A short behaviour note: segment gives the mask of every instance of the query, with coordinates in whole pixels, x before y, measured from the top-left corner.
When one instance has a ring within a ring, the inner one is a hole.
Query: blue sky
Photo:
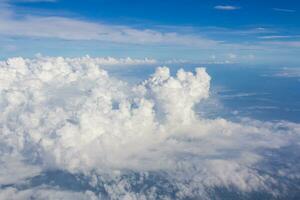
[[[181,60],[206,63],[234,63],[238,62],[245,63],[273,63],[298,64],[300,59],[296,56],[300,54],[300,2],[295,0],[275,0],[271,1],[247,0],[186,0],[176,1],[166,0],[162,1],[156,0],[87,0],[83,1],[59,0],[0,0],[0,56],[3,60],[8,57],[19,56],[31,57],[38,53],[51,56],[82,56],[88,54],[92,56],[132,57],[137,58],[149,57],[160,60]]]

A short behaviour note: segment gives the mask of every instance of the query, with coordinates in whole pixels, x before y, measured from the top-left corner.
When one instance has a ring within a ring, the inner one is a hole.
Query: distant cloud
[[[236,59],[237,57],[237,55],[232,53],[228,54],[228,57],[231,59]]]
[[[299,37],[299,35],[271,35],[267,36],[263,36],[257,37],[260,39],[281,39],[292,38]]]
[[[49,2],[56,2],[59,0],[13,0],[13,2],[19,2],[30,3],[34,3]]]
[[[94,52],[105,52],[108,48],[113,50],[117,46],[125,50],[131,50],[120,53],[114,52],[113,56],[129,56],[133,57],[142,55],[143,57],[151,50],[151,57],[160,58],[159,52],[164,48],[173,50],[164,56],[164,60],[176,59],[204,61],[202,63],[211,62],[215,62],[234,61],[227,56],[229,52],[240,52],[241,49],[244,53],[240,53],[235,61],[243,62],[253,59],[245,56],[249,54],[256,54],[258,60],[260,53],[265,53],[264,49],[268,49],[273,48],[274,44],[267,43],[270,38],[277,39],[280,43],[279,36],[283,38],[284,32],[269,26],[252,26],[237,28],[211,27],[179,26],[171,26],[153,25],[146,27],[137,24],[123,25],[112,24],[108,22],[94,21],[78,16],[60,13],[55,13],[51,11],[43,14],[43,10],[33,9],[34,12],[28,12],[22,11],[23,8],[11,4],[11,2],[54,2],[54,0],[0,0],[0,58],[5,58],[14,55],[31,56],[38,52],[51,55],[58,55],[57,52],[60,51],[69,56],[75,53],[81,55],[89,54],[93,55]],[[202,55],[196,58],[195,51],[200,49],[213,50],[218,59],[212,60]],[[225,10],[243,9],[239,7],[224,4],[226,5],[213,5],[216,9]],[[284,48],[299,45],[296,43],[282,44]],[[22,41],[29,39],[33,41],[30,47]],[[189,53],[182,54],[181,51],[188,47]],[[260,35],[265,40],[259,40]],[[71,45],[64,45],[66,41]],[[100,54],[105,57],[108,54]]]
[[[284,46],[289,47],[300,48],[300,41],[270,41],[268,42],[264,42],[264,44],[274,45],[279,46]]]
[[[154,64],[158,63],[158,61],[154,59],[149,58],[145,58],[139,59],[129,57],[125,58],[104,57],[96,57],[94,58],[87,55],[88,56],[77,58],[73,58],[72,61],[76,60],[76,61],[80,62],[84,62],[93,63],[99,65],[107,66],[116,65],[137,65]],[[42,57],[43,56],[39,54],[35,57],[37,57],[37,59],[41,59]],[[46,59],[54,59],[50,57],[49,57]]]
[[[284,68],[280,69],[277,73],[274,74],[275,77],[279,77],[294,78],[300,78],[300,69],[298,68]]]
[[[213,47],[220,43],[214,40],[191,34],[182,34],[175,32],[166,32],[150,29],[137,29],[126,26],[122,26],[91,22],[75,19],[64,17],[57,17],[27,16],[17,20],[14,15],[6,16],[0,16],[0,35],[5,36],[30,37],[39,38],[51,38],[67,40],[92,40],[128,44],[154,44],[177,45],[190,46]],[[43,32],[39,31],[43,29]]]
[[[214,7],[214,9],[221,10],[239,10],[240,8],[241,7],[226,5],[218,5]]]
[[[274,11],[283,12],[288,12],[289,13],[296,12],[296,10],[290,9],[274,8],[273,9]]]

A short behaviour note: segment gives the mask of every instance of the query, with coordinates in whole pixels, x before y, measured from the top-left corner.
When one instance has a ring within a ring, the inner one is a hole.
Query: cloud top
[[[0,62],[0,124],[1,162],[0,185],[13,185],[0,191],[0,195],[32,196],[40,193],[46,188],[30,188],[22,191],[13,186],[24,180],[50,170],[60,170],[70,174],[82,174],[85,178],[80,181],[88,180],[88,184],[95,192],[77,193],[78,196],[100,198],[102,193],[97,190],[100,186],[109,199],[131,198],[136,199],[178,198],[176,199],[207,197],[206,188],[223,187],[234,187],[243,192],[263,190],[273,195],[277,194],[273,186],[282,184],[270,176],[271,171],[262,172],[259,165],[267,156],[261,152],[283,148],[299,140],[300,125],[289,123],[266,123],[252,120],[236,123],[221,118],[207,119],[196,114],[194,106],[209,98],[210,77],[204,68],[196,68],[195,72],[188,72],[181,69],[173,77],[168,67],[158,67],[153,75],[139,84],[131,85],[110,76],[101,66],[96,58],[83,58],[41,57],[35,59],[13,58]],[[42,195],[75,195],[63,192],[53,193],[50,185]],[[153,186],[137,192],[138,184],[146,185],[151,183],[151,177],[155,177]],[[287,170],[278,175],[284,177],[291,173]],[[10,168],[14,168],[14,173],[8,173]]]

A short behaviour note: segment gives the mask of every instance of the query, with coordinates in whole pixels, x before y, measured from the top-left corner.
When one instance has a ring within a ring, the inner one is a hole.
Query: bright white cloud
[[[210,77],[203,68],[197,68],[195,73],[179,70],[175,77],[171,76],[169,68],[160,66],[151,77],[139,84],[133,86],[109,76],[103,69],[96,58],[62,58],[39,57],[35,59],[12,58],[0,63],[0,138],[0,166],[12,166],[15,178],[8,178],[12,173],[0,173],[1,185],[11,183],[19,184],[25,177],[29,178],[49,169],[60,170],[73,174],[80,173],[91,179],[89,184],[94,188],[103,187],[110,199],[130,198],[137,199],[147,198],[151,199],[166,198],[173,194],[177,199],[205,197],[205,188],[218,186],[223,187],[235,187],[244,192],[259,190],[275,193],[274,185],[279,184],[267,173],[261,173],[257,164],[266,158],[260,151],[279,149],[299,140],[300,125],[280,122],[276,123],[248,120],[238,123],[231,122],[224,119],[204,119],[195,114],[194,106],[209,97]],[[16,195],[20,198],[35,195],[56,195],[51,188],[45,193],[38,188],[20,191],[12,187],[1,190],[0,195]],[[151,183],[151,172],[157,172],[162,182],[156,182],[152,187],[136,193],[133,185]],[[160,194],[159,187],[174,187],[171,193]],[[77,195],[95,195],[90,193],[77,193]],[[137,173],[131,177],[129,173]],[[138,180],[131,179],[138,176]],[[281,175],[287,175],[288,171]]]

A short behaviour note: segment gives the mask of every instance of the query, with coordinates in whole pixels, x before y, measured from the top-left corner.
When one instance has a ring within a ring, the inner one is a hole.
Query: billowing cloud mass
[[[110,76],[99,64],[96,58],[63,58],[39,57],[35,59],[13,58],[0,62],[0,175],[0,199],[45,199],[49,198],[80,199],[163,199],[208,198],[214,188],[234,188],[242,192],[263,191],[275,196],[280,195],[280,188],[285,188],[283,178],[298,179],[300,174],[294,170],[300,166],[294,165],[277,171],[273,168],[267,170],[263,166],[269,164],[270,155],[275,156],[277,151],[292,145],[299,145],[300,125],[286,122],[263,122],[252,120],[233,122],[221,118],[209,119],[197,115],[194,107],[209,97],[210,77],[203,68],[196,68],[194,73],[181,70],[171,77],[169,67],[158,67],[153,75],[140,84],[132,85]]]

